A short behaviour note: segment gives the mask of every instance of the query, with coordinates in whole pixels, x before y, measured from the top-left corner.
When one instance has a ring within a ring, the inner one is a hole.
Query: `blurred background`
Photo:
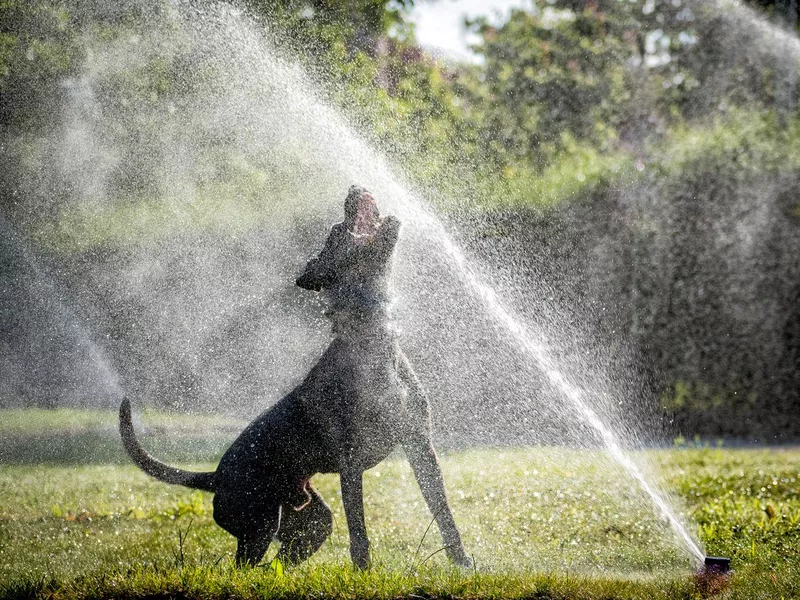
[[[800,117],[797,101],[798,7],[796,0],[546,0],[491,3],[396,0],[283,0],[268,2],[9,0],[0,11],[0,408],[115,408],[124,392],[149,409],[249,419],[297,384],[331,338],[317,298],[294,287],[294,276],[320,247],[351,183],[364,183],[402,213],[380,174],[383,162],[435,212],[481,273],[526,321],[548,336],[559,362],[588,381],[601,380],[608,402],[654,439],[696,436],[751,442],[791,442],[800,438]],[[429,390],[441,438],[454,444],[557,441],[580,425],[559,413],[558,400],[513,348],[498,348],[494,326],[475,317],[482,310],[426,251],[426,239],[409,227],[397,259],[398,317],[406,349]]]

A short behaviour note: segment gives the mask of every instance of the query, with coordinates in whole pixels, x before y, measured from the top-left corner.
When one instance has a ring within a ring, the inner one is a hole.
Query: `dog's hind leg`
[[[246,565],[255,566],[262,559],[268,548],[271,541],[271,536],[246,535],[239,538],[237,543],[236,562],[237,566],[241,567]]]
[[[284,503],[281,507],[281,521],[277,536],[281,544],[279,558],[290,564],[295,564],[305,560],[318,550],[331,533],[333,520],[332,511],[319,494],[308,482],[301,497],[303,504],[298,506],[293,503]]]
[[[260,507],[244,517],[237,525],[234,531],[227,527],[226,528],[237,537],[236,564],[241,567],[246,565],[255,566],[262,559],[278,529],[280,517],[280,510],[277,504],[265,511]]]

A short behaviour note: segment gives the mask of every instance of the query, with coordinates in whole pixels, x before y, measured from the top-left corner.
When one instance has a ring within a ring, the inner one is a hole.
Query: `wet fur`
[[[446,499],[440,468],[432,442],[428,400],[388,324],[384,312],[367,310],[360,314],[334,315],[334,329],[338,335],[300,385],[253,421],[230,446],[214,472],[193,473],[165,465],[145,452],[135,437],[128,400],[120,408],[120,430],[125,447],[135,463],[146,472],[162,481],[214,492],[214,520],[237,539],[237,562],[255,564],[261,560],[273,537],[281,541],[280,559],[292,564],[312,555],[332,533],[332,511],[310,483],[310,478],[317,472],[340,473],[342,496],[350,537],[350,555],[356,567],[365,568],[369,565],[369,543],[363,514],[362,473],[382,461],[398,444],[404,448],[428,506],[437,521],[449,558],[462,566],[470,565]],[[381,227],[371,250],[354,249],[341,225],[335,225],[319,258],[310,261],[297,284],[310,289],[322,289],[349,275],[348,269],[366,269],[379,278],[386,274],[400,223],[389,217]]]

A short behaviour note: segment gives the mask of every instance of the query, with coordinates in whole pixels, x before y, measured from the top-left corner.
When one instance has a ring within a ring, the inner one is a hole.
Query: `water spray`
[[[332,172],[345,172],[350,183],[357,182],[374,191],[378,192],[404,222],[429,232],[427,237],[443,246],[463,284],[481,299],[490,317],[512,336],[519,346],[544,373],[553,387],[566,397],[581,419],[598,433],[608,453],[637,483],[660,513],[668,522],[678,538],[699,565],[706,557],[664,496],[648,479],[642,470],[624,451],[614,431],[607,425],[590,404],[584,391],[571,383],[558,367],[550,349],[542,342],[537,340],[507,308],[494,290],[483,283],[446,230],[441,221],[426,208],[420,198],[415,194],[397,177],[385,158],[368,147],[330,106],[316,100],[313,95],[292,94],[306,98],[306,104],[294,104],[290,110],[298,116],[292,123],[328,123],[324,135],[336,151],[326,158],[331,161]],[[320,145],[321,132],[312,126],[311,136],[317,149]],[[315,118],[308,120],[304,111],[312,112]],[[340,162],[340,156],[348,156],[348,161]]]
[[[542,370],[553,387],[566,397],[586,423],[592,427],[600,436],[606,449],[611,456],[638,484],[669,523],[677,537],[699,563],[707,560],[700,548],[664,497],[648,480],[641,469],[623,450],[618,438],[587,401],[583,390],[574,385],[557,367],[547,347],[528,332],[518,319],[504,306],[494,289],[482,283],[467,263],[465,257],[459,248],[442,232],[444,245],[460,271],[463,278],[479,294],[491,316],[503,326],[513,337],[524,351],[533,358],[537,365]]]
[[[186,4],[178,3],[185,9],[176,13],[185,20],[187,30],[192,31],[201,26],[223,33],[224,45],[215,46],[216,35],[204,37],[208,54],[220,57],[233,56],[239,63],[220,65],[213,71],[226,73],[224,102],[212,103],[203,98],[208,122],[221,123],[227,132],[240,131],[236,146],[244,154],[272,160],[278,165],[290,163],[297,182],[304,183],[296,193],[296,204],[308,197],[309,202],[328,197],[330,192],[357,182],[375,191],[405,223],[428,231],[425,237],[443,246],[463,284],[482,300],[488,314],[516,343],[547,378],[551,386],[567,400],[576,414],[598,434],[609,456],[625,470],[650,499],[657,512],[661,513],[705,574],[725,574],[730,571],[730,558],[705,556],[665,497],[650,481],[642,470],[623,448],[620,438],[593,404],[589,391],[576,386],[556,360],[553,349],[539,339],[538,331],[529,331],[491,287],[484,284],[439,220],[395,173],[397,169],[365,143],[336,111],[307,90],[315,88],[293,62],[284,60],[264,44],[263,34],[240,15],[219,7],[197,15]],[[323,182],[309,175],[315,173],[329,174]],[[254,114],[252,106],[268,107]],[[231,52],[229,44],[236,44],[237,52]],[[108,70],[117,64],[109,62]]]

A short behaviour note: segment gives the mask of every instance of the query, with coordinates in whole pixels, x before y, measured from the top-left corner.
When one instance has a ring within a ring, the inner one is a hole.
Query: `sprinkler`
[[[704,565],[694,576],[694,582],[696,591],[700,593],[701,597],[709,597],[723,592],[727,587],[729,582],[730,568],[730,558],[724,557],[711,557],[709,556],[704,558]]]
[[[727,574],[730,570],[730,563],[731,559],[727,557],[717,557],[707,556],[704,560],[704,569],[706,573],[718,575],[722,575]]]

